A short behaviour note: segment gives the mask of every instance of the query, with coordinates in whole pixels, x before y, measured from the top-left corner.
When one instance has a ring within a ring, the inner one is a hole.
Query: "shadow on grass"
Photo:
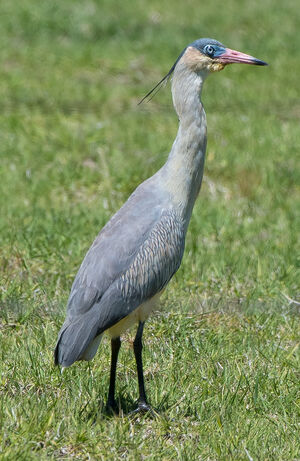
[[[93,402],[87,402],[84,407],[80,411],[80,419],[94,423],[95,423],[100,419],[124,418],[138,419],[142,418],[153,419],[158,418],[170,413],[173,408],[177,406],[180,402],[169,403],[168,396],[165,396],[155,409],[150,402],[150,411],[145,412],[141,411],[138,411],[138,402],[129,396],[118,395],[117,400],[117,404],[118,406],[116,411],[106,406],[106,399],[99,399]],[[190,402],[181,414],[182,417],[191,418],[200,418],[196,407]]]
[[[158,409],[154,409],[154,408],[150,406],[150,411],[143,412],[138,410],[138,402],[130,397],[118,396],[117,401],[118,406],[116,412],[111,408],[106,406],[106,400],[100,399],[94,402],[87,402],[84,406],[79,413],[81,420],[89,421],[95,424],[99,418],[105,419],[109,419],[119,417],[119,418],[126,417],[134,419],[139,417],[153,419],[161,415],[160,414],[168,409],[168,406],[162,406],[160,405]]]

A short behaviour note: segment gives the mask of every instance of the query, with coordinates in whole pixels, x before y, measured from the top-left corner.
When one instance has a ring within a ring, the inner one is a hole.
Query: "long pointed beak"
[[[267,63],[252,56],[227,48],[226,48],[224,53],[219,56],[218,55],[219,62],[220,61],[225,64],[236,63],[241,63],[255,65],[265,66],[268,64]]]

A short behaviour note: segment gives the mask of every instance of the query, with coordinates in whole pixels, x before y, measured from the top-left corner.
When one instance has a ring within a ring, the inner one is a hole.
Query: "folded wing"
[[[179,216],[170,208],[162,206],[155,193],[147,194],[147,182],[142,184],[103,229],[94,242],[83,261],[73,284],[69,299],[66,320],[60,332],[55,352],[55,362],[67,367],[80,358],[93,339],[115,324],[147,300],[163,289],[179,267],[183,254],[185,237],[183,224]]]

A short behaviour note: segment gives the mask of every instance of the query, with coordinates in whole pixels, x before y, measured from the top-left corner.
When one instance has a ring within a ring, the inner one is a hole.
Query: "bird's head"
[[[151,99],[159,90],[164,82],[166,82],[171,76],[176,68],[181,66],[182,64],[191,71],[200,74],[200,73],[206,75],[213,72],[217,72],[223,70],[226,65],[234,63],[239,63],[263,66],[267,65],[267,63],[244,53],[227,48],[221,43],[213,39],[206,38],[202,38],[193,42],[186,47],[179,56],[167,74],[163,78],[139,103],[140,104],[147,98]]]
[[[196,72],[203,71],[212,72],[216,72],[224,69],[227,64],[236,63],[240,63],[263,66],[267,65],[265,62],[257,59],[252,56],[227,48],[221,43],[213,39],[203,38],[195,41],[188,45],[180,57],[190,69]]]

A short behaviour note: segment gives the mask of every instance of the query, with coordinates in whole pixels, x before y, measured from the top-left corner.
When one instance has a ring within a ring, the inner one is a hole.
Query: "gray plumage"
[[[56,350],[55,361],[65,367],[69,366],[75,361],[79,359],[90,342],[96,337],[125,317],[142,303],[162,290],[179,267],[183,255],[185,234],[184,223],[167,200],[162,200],[158,183],[158,178],[154,176],[140,185],[123,206],[111,219],[98,235],[84,259],[73,283],[68,303],[66,320],[61,329]]]
[[[148,410],[144,385],[142,366],[142,336],[144,323],[154,306],[160,294],[178,269],[182,260],[186,233],[194,204],[200,189],[203,175],[206,145],[206,116],[200,99],[203,84],[209,73],[220,71],[230,62],[241,62],[260,65],[266,64],[248,55],[225,48],[220,42],[209,39],[200,39],[186,47],[162,81],[151,90],[146,97],[150,96],[173,72],[172,93],[174,106],[180,122],[177,135],[166,163],[156,174],[141,184],[100,232],[85,257],[73,283],[68,303],[66,319],[59,333],[55,353],[55,363],[67,367],[76,361],[83,359],[90,360],[95,354],[100,342],[102,334],[107,331],[111,337],[112,355],[108,405],[115,410],[116,406],[114,395],[117,358],[120,347],[120,336],[135,320],[139,325],[133,345],[137,364],[139,388],[139,409]]]

